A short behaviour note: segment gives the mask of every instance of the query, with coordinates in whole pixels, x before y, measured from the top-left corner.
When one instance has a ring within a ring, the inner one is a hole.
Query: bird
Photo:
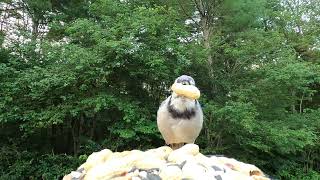
[[[177,149],[183,146],[184,144],[195,143],[195,141],[199,135],[203,125],[203,112],[200,104],[197,100],[188,98],[184,96],[179,95],[174,92],[172,92],[170,96],[165,99],[161,104],[157,112],[157,125],[160,132],[167,145],[169,145],[173,149]],[[195,80],[190,76],[186,75],[182,75],[175,79],[174,83],[179,83],[183,85],[190,85],[195,86]]]

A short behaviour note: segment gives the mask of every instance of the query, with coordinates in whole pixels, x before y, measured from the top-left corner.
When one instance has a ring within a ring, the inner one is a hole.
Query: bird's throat
[[[172,97],[170,97],[167,107],[170,114],[172,118],[177,119],[183,119],[188,120],[195,116],[196,114],[196,103],[198,102],[194,101],[186,100],[186,99],[179,97],[172,99]]]

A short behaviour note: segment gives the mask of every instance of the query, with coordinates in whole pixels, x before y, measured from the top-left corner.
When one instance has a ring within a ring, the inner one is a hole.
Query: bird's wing
[[[173,130],[172,129],[172,121],[170,120],[171,118],[167,108],[167,104],[169,100],[170,97],[169,97],[162,103],[158,110],[157,115],[157,122],[158,128],[160,132],[166,143],[167,144],[171,144],[174,139],[175,139]]]

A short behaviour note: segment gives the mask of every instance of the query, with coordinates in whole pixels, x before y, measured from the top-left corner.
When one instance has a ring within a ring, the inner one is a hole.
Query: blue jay
[[[182,146],[186,143],[194,143],[200,132],[202,128],[203,120],[203,113],[200,104],[197,100],[187,98],[179,95],[173,92],[166,100],[162,102],[158,110],[157,115],[157,122],[158,128],[167,145],[169,145],[174,149],[180,148]],[[195,86],[195,82],[193,78],[186,75],[182,75],[175,80],[175,83],[180,83],[184,85],[191,85]]]

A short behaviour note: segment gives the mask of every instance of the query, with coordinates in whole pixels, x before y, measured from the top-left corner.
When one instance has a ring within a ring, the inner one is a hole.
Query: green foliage
[[[40,154],[32,152],[24,151],[18,152],[17,149],[13,149],[1,148],[1,162],[0,170],[1,174],[0,175],[0,179],[13,179],[11,180],[20,179],[49,179],[47,180],[56,179],[61,179],[63,176],[63,174],[66,174],[78,167],[84,160],[80,161],[79,159],[69,155],[63,154],[58,155],[52,154],[38,155]]]

